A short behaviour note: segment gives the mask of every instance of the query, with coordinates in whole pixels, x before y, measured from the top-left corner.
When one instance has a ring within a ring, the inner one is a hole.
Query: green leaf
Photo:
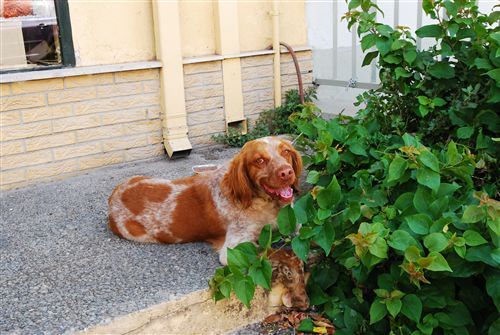
[[[415,60],[417,56],[417,54],[415,50],[407,50],[409,51],[404,51],[403,55],[404,59],[408,64],[412,64]]]
[[[388,249],[386,241],[382,237],[378,237],[375,241],[375,242],[369,245],[368,248],[369,252],[373,255],[380,258],[387,258],[387,249]]]
[[[386,55],[390,50],[392,44],[390,39],[382,38],[377,38],[376,45],[377,50],[379,51],[382,56]]]
[[[410,43],[406,40],[398,39],[394,41],[391,46],[391,50],[397,50],[402,48],[406,45]]]
[[[321,176],[319,172],[314,170],[310,170],[308,174],[306,180],[307,183],[312,184],[316,184]]]
[[[430,254],[429,252],[429,257],[434,257],[434,259],[430,265],[426,267],[427,270],[439,272],[437,271],[444,271],[453,272],[449,266],[447,261],[446,260],[440,253],[436,252],[431,252]]]
[[[320,208],[317,212],[317,217],[318,219],[323,221],[324,220],[331,216],[332,212],[332,210],[330,209],[325,209]]]
[[[439,188],[440,184],[440,174],[432,170],[425,168],[421,168],[417,170],[417,172],[416,177],[419,184],[426,186],[437,192]]]
[[[401,62],[400,58],[396,57],[395,55],[389,54],[388,55],[383,58],[383,59],[386,63],[393,64],[397,64],[401,63]]]
[[[376,29],[382,36],[386,37],[390,37],[390,36],[393,31],[392,27],[391,27],[388,25],[378,25],[376,28]]]
[[[382,304],[380,298],[376,298],[374,302],[371,304],[369,313],[370,315],[370,324],[373,324],[383,319],[387,314],[387,309],[385,304]]]
[[[474,63],[478,69],[485,69],[489,70],[493,68],[492,67],[490,63],[487,59],[481,58],[476,58],[474,61]]]
[[[335,240],[335,233],[333,225],[333,222],[329,221],[328,221],[324,223],[319,232],[315,237],[314,240],[325,252],[326,256],[328,256],[331,250],[332,245]]]
[[[387,309],[391,315],[395,318],[399,313],[401,309],[402,305],[402,303],[401,299],[389,299],[387,300],[386,301],[386,305]]]
[[[427,249],[432,252],[439,252],[445,249],[448,245],[448,239],[441,233],[431,233],[424,238],[424,244]]]
[[[405,259],[409,261],[410,262],[415,262],[421,258],[420,253],[420,251],[417,246],[411,245],[413,246],[410,246],[405,250],[404,255]]]
[[[422,186],[418,186],[417,190],[413,198],[413,204],[419,213],[425,213],[429,212],[429,209],[430,203],[433,199],[432,194],[431,196],[431,191],[427,189],[428,188]]]
[[[447,156],[447,160],[448,164],[453,165],[454,165],[460,162],[461,161],[461,157],[459,153],[458,152],[455,142],[451,141],[450,141],[448,145],[446,154]]]
[[[368,53],[367,53],[363,60],[362,65],[362,66],[366,66],[372,63],[373,60],[378,56],[379,52],[377,51],[373,51]]]
[[[424,96],[419,96],[417,97],[419,104],[424,105],[428,105],[432,102],[431,101],[428,97]]]
[[[305,318],[307,319],[302,320],[297,330],[301,332],[313,332],[313,330],[315,326],[313,322],[310,318]]]
[[[223,280],[219,285],[218,288],[219,290],[225,298],[230,298],[231,288],[232,287],[231,283],[227,280]]]
[[[263,259],[261,264],[257,266],[253,265],[249,268],[248,274],[252,279],[255,284],[260,286],[266,289],[271,289],[272,266],[267,259]]]
[[[317,196],[317,202],[320,208],[327,209],[331,209],[340,202],[341,196],[341,190],[337,180],[336,176],[333,176],[332,180],[328,186],[320,191]]]
[[[495,274],[487,276],[486,283],[486,290],[489,296],[492,298],[495,305],[498,310],[500,310],[500,275],[498,274]]]
[[[432,224],[432,220],[428,215],[424,214],[415,214],[405,218],[406,221],[410,229],[414,232],[418,234],[423,235],[428,234],[430,225]]]
[[[495,335],[500,334],[500,317],[497,319],[491,324],[488,330],[488,335]],[[499,309],[500,311],[500,305],[497,305],[497,309]]]
[[[446,101],[444,99],[437,97],[433,99],[432,102],[434,105],[435,106],[440,107],[445,105],[446,103]]]
[[[454,78],[455,74],[455,68],[451,67],[449,63],[445,62],[438,62],[428,67],[428,72],[433,76],[436,78],[441,79],[449,79]]]
[[[227,257],[228,265],[230,266],[234,266],[240,268],[245,268],[249,266],[250,264],[248,257],[241,251],[235,248],[231,249],[232,248],[228,248],[227,251]]]
[[[484,219],[485,215],[485,214],[482,208],[476,205],[468,205],[464,211],[462,218],[462,222],[465,223],[474,223]]]
[[[466,139],[470,138],[473,134],[474,132],[474,128],[467,126],[456,129],[458,130],[457,131],[457,137],[461,139]]]
[[[350,0],[348,4],[348,9],[351,10],[355,8],[356,8],[361,5],[362,1],[363,0]]]
[[[250,302],[253,298],[255,289],[255,285],[252,280],[250,276],[246,276],[241,279],[235,282],[234,285],[234,291],[239,300],[248,308],[250,308]]]
[[[468,230],[463,233],[463,238],[465,239],[465,243],[470,246],[476,246],[489,243],[488,242],[488,241],[482,237],[479,233],[473,230]]]
[[[358,142],[355,142],[349,145],[349,149],[353,154],[361,156],[367,156],[366,150],[363,146],[363,145]]]
[[[403,305],[401,311],[401,313],[407,317],[411,320],[417,323],[419,322],[421,316],[422,310],[422,303],[420,299],[414,294],[407,294],[403,299]]]
[[[413,245],[417,245],[417,243],[415,239],[407,232],[403,230],[395,230],[391,235],[388,242],[387,242],[389,246],[396,250],[405,251],[409,246]]]
[[[433,25],[428,25],[420,27],[420,28],[415,31],[416,35],[421,38],[430,37],[439,38],[443,36],[443,30],[441,26],[436,24],[431,24]]]
[[[272,238],[272,228],[270,224],[266,224],[262,229],[260,234],[258,240],[259,245],[263,248],[268,248],[271,246]]]
[[[487,245],[482,245],[484,246],[480,246],[472,247],[468,248],[465,257],[466,260],[470,262],[482,262],[489,265],[493,267],[498,267],[499,264],[493,259],[492,254],[492,249]]]
[[[405,69],[401,67],[398,67],[395,69],[396,79],[398,79],[402,77],[407,78],[411,76],[411,73],[406,70]]]
[[[347,208],[346,216],[352,223],[356,222],[359,218],[361,214],[361,207],[359,203],[360,202],[351,202],[349,205],[348,210]]]
[[[294,211],[289,205],[282,208],[281,209],[278,214],[277,220],[279,232],[284,235],[289,235],[293,233],[295,231],[296,227],[296,220],[294,212]]]
[[[431,153],[431,152],[427,150],[423,150],[418,157],[420,161],[421,162],[432,170],[436,172],[439,172],[439,162],[435,155]]]
[[[486,73],[489,77],[495,80],[497,84],[500,84],[500,68],[495,69],[491,70]]]
[[[310,243],[309,240],[304,240],[300,239],[297,235],[292,241],[291,245],[294,252],[299,258],[305,262],[307,259],[310,247]]]
[[[296,222],[299,224],[303,224],[309,221],[308,220],[314,216],[314,208],[313,201],[312,197],[310,193],[306,193],[306,194],[296,201],[293,206],[293,210],[296,217]]]
[[[377,38],[378,37],[374,34],[366,34],[361,40],[361,47],[363,51],[365,51],[370,48],[374,46],[376,42]]]
[[[408,165],[407,161],[403,158],[401,156],[397,155],[392,161],[390,165],[389,166],[388,178],[388,182],[396,181],[400,179],[402,177],[408,166]]]

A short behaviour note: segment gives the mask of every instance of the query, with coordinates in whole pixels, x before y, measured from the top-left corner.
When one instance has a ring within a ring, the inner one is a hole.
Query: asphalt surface
[[[0,334],[67,334],[93,326],[116,317],[207,287],[207,282],[219,265],[217,256],[208,245],[202,243],[177,245],[141,244],[120,239],[107,230],[107,199],[114,186],[129,177],[136,175],[150,175],[172,179],[192,174],[190,166],[198,164],[218,164],[233,156],[237,150],[212,147],[191,154],[188,158],[176,160],[159,159],[104,168],[79,176],[51,183],[45,183],[26,188],[3,192],[0,196]]]

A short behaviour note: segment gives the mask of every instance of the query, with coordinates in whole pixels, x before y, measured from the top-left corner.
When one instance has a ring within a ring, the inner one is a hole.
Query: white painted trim
[[[275,52],[271,49],[269,50],[264,50],[252,51],[244,52],[236,54],[218,55],[211,55],[196,57],[189,57],[183,59],[183,65],[190,64],[207,62],[216,61],[221,61],[225,59],[240,58],[267,55],[271,55]],[[294,51],[297,52],[310,51],[313,49],[309,46],[300,46],[298,47],[293,47]],[[284,54],[289,52],[286,48],[282,48],[281,53]]]
[[[145,61],[141,62],[137,62],[114,64],[66,68],[46,70],[19,72],[0,74],[0,83],[6,83],[26,81],[75,76],[97,74],[103,73],[118,72],[146,69],[161,68],[163,64],[159,61]]]

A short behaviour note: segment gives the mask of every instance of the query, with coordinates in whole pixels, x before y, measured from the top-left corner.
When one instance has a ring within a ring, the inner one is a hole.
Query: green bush
[[[500,44],[496,12],[488,16],[478,13],[472,0],[423,1],[425,12],[438,19],[438,24],[422,27],[416,32],[420,37],[431,36],[438,43],[428,50],[416,50],[412,34],[404,27],[396,29],[374,22],[371,10],[375,5],[369,0],[351,0],[346,17],[351,27],[355,21],[365,44],[367,34],[374,35],[372,44],[383,57],[379,60],[381,87],[363,94],[358,100],[365,105],[355,118],[342,116],[329,120],[323,119],[315,105],[309,104],[291,116],[292,122],[303,135],[299,143],[308,172],[307,182],[313,186],[312,190],[281,210],[278,217],[278,233],[271,233],[268,225],[263,231],[257,247],[249,243],[238,246],[228,253],[228,266],[218,270],[211,283],[215,299],[228,297],[232,289],[246,304],[251,299],[255,285],[269,287],[270,275],[266,257],[272,241],[289,243],[297,255],[305,261],[311,252],[323,254],[323,260],[313,268],[308,285],[309,300],[334,323],[339,334],[500,334],[500,203],[493,199],[498,198],[498,116]],[[469,60],[480,53],[484,61]],[[439,15],[442,7],[447,13],[446,19]]]
[[[241,129],[229,128],[228,133],[216,135],[212,137],[216,142],[233,147],[242,147],[248,141],[267,136],[283,134],[298,134],[296,128],[289,120],[290,115],[298,111],[302,108],[299,95],[297,89],[293,89],[286,92],[284,104],[279,107],[267,110],[261,113],[254,126],[245,134],[241,134]],[[304,101],[311,102],[316,96],[316,87],[311,87],[304,91]]]

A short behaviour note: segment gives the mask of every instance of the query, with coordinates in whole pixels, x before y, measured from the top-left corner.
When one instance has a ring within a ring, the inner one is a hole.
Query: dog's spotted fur
[[[123,238],[140,242],[182,243],[197,241],[207,241],[219,250],[219,257],[222,264],[227,264],[227,249],[245,241],[255,241],[264,225],[269,224],[275,225],[278,212],[281,207],[292,200],[293,195],[291,187],[296,188],[302,168],[301,157],[288,141],[271,136],[248,142],[231,162],[215,171],[207,172],[173,181],[142,176],[134,177],[117,186],[109,198],[109,227],[117,235]]]

